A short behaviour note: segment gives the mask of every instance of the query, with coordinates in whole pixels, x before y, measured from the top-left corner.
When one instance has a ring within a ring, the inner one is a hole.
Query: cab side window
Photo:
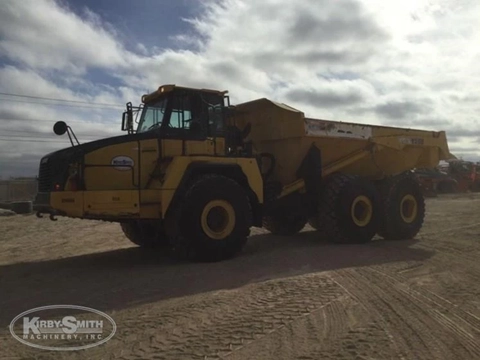
[[[191,104],[190,98],[187,96],[175,96],[173,99],[171,116],[170,117],[170,128],[181,129],[187,129],[190,127],[190,123],[192,119]]]
[[[169,129],[181,129],[196,137],[218,136],[222,136],[224,124],[223,118],[224,114],[223,101],[223,96],[215,94],[192,92],[187,92],[182,94],[178,94],[172,98],[172,107],[169,125]]]
[[[222,136],[224,128],[224,123],[223,119],[224,115],[223,102],[223,97],[219,95],[215,94],[207,94],[204,98],[208,119],[208,130],[209,136]]]

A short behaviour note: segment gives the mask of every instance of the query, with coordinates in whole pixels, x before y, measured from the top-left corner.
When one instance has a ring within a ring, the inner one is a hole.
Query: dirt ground
[[[162,254],[143,252],[125,238],[116,224],[60,218],[57,222],[23,215],[0,218],[0,359],[13,359],[276,359],[380,359],[447,359],[480,359],[480,195],[455,195],[427,199],[427,218],[421,234],[413,241],[398,242],[376,239],[367,245],[332,245],[318,240],[312,229],[306,228],[297,236],[288,238],[276,237],[255,229],[244,252],[233,260],[211,264],[175,263]],[[71,352],[55,352],[30,348],[14,339],[7,328],[15,316],[31,308],[53,304],[68,304],[88,306],[110,314],[118,326],[115,336],[105,344],[86,350]]]

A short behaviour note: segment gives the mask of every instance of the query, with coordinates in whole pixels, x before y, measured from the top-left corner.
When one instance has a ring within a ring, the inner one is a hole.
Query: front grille
[[[51,165],[49,161],[40,164],[40,167],[38,179],[38,192],[47,192],[51,191],[52,184],[52,180]]]

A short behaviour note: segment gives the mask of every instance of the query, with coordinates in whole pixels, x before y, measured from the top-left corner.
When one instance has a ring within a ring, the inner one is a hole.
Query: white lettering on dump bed
[[[318,136],[339,137],[349,138],[364,139],[369,139],[372,135],[372,127],[359,124],[353,124],[339,123],[319,120],[311,119],[305,119],[305,131],[306,135]]]
[[[424,139],[420,138],[410,138],[402,137],[398,139],[401,144],[410,145],[424,145]]]

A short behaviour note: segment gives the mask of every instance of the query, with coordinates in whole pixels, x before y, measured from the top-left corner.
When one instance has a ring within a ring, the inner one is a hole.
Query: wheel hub
[[[418,214],[418,205],[416,200],[414,196],[410,195],[405,195],[407,196],[404,196],[400,203],[400,213],[402,218],[404,222],[408,223],[412,223],[416,218]]]
[[[228,214],[226,210],[222,207],[218,206],[214,206],[209,212],[207,216],[207,224],[209,228],[213,231],[218,232],[220,232],[225,229],[225,228],[228,223]]]
[[[373,205],[370,199],[363,195],[357,197],[352,204],[351,209],[351,216],[355,224],[360,227],[364,227],[368,225],[372,219],[373,211]]]
[[[220,240],[231,234],[235,226],[235,212],[231,204],[224,200],[212,200],[204,208],[201,217],[201,226],[206,235],[213,239]]]

